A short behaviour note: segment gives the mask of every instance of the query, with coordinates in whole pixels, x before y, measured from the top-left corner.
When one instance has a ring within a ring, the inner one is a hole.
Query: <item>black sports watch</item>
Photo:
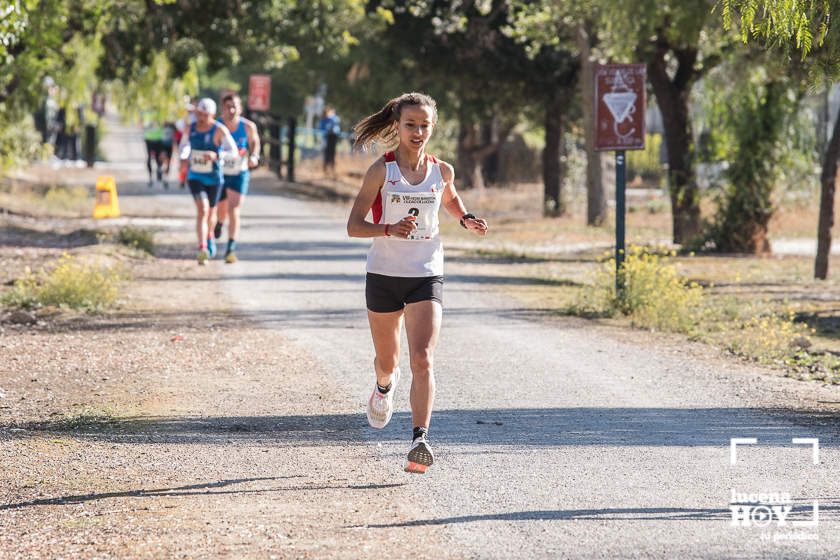
[[[476,219],[475,215],[471,213],[465,213],[460,219],[460,224],[463,228],[467,229],[467,227],[465,224],[465,220],[468,219]]]

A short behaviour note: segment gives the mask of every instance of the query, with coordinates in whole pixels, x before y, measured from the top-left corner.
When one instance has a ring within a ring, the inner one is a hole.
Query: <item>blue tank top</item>
[[[225,151],[223,159],[224,175],[229,176],[243,175],[249,173],[248,162],[248,137],[247,128],[244,120],[240,118],[238,127],[230,133],[238,149],[238,153],[234,154]],[[216,122],[221,126],[226,126],[222,120]]]
[[[221,148],[215,145],[213,139],[218,123],[213,122],[211,128],[204,132],[198,132],[196,122],[190,125],[189,139],[190,145],[190,162],[188,180],[196,180],[209,185],[218,185],[222,183],[222,169],[219,164],[218,157]],[[216,160],[211,159],[209,152],[215,152],[217,156]]]

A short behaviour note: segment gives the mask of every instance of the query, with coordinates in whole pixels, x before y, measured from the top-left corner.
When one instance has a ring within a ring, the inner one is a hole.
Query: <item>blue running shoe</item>
[[[217,251],[215,242],[213,238],[211,237],[212,238],[208,238],[207,244],[207,248],[210,260],[216,256]]]

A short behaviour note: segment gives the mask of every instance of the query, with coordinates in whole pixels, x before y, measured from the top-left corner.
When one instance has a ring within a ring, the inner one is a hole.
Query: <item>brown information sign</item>
[[[644,64],[609,64],[595,66],[595,150],[629,150],[644,149],[645,144],[646,68]]]

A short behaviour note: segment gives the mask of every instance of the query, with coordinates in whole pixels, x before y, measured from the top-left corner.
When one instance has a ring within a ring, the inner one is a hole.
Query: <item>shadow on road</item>
[[[0,227],[0,239],[3,245],[11,247],[32,247],[56,249],[66,249],[100,244],[99,235],[102,233],[91,229],[76,229],[67,233],[62,233],[58,231],[44,231],[16,226]]]
[[[640,507],[638,508],[616,508],[520,511],[413,520],[400,523],[364,525],[366,528],[390,528],[445,525],[459,523],[470,523],[488,521],[570,521],[581,520],[614,521],[728,521],[733,517],[730,509],[662,507]],[[832,497],[827,503],[821,500],[819,504],[820,519],[838,519],[840,510],[840,500]],[[795,505],[792,514],[802,511],[808,513],[812,507],[810,503]]]
[[[270,487],[266,488],[218,490],[230,486],[251,483],[262,483],[284,479],[303,478],[303,474],[288,476],[235,479],[167,488],[129,490],[117,492],[95,493],[62,496],[0,505],[0,511],[18,509],[35,506],[64,505],[70,505],[112,498],[142,498],[149,497],[211,495],[232,494],[254,494],[287,491],[340,489],[363,490],[379,490],[403,486],[407,483],[323,486],[309,485],[289,487]]]
[[[254,329],[320,329],[328,325],[332,327],[368,329],[368,321],[363,298],[363,286],[359,280],[360,289],[301,289],[283,290],[284,293],[305,294],[331,294],[336,293],[349,294],[358,298],[359,304],[353,307],[309,309],[263,309],[250,313],[214,312],[201,309],[193,311],[174,311],[112,312],[107,314],[73,317],[51,323],[48,328],[50,333],[73,332],[111,332],[167,329],[173,331],[191,331],[244,326]],[[499,309],[492,314],[497,325],[503,325],[507,321],[532,321],[558,318],[557,314],[550,310],[526,308]],[[444,311],[447,322],[486,320],[487,310],[468,308],[459,308],[452,306]]]
[[[801,437],[800,427],[808,426],[824,448],[837,446],[836,417],[832,414],[786,410],[760,411],[744,408],[508,408],[468,410],[441,410],[435,412],[435,440],[441,444],[524,447],[591,446],[698,447],[702,446],[727,447],[731,437],[759,437],[759,445],[775,446],[790,445],[791,437]],[[342,414],[236,417],[181,417],[159,416],[114,417],[35,422],[18,425],[0,426],[0,430],[18,439],[46,433],[73,433],[77,438],[126,443],[196,443],[223,444],[256,440],[285,444],[330,445],[339,442],[359,442],[362,438],[361,432],[368,429],[365,414]],[[409,425],[409,413],[398,413],[389,427],[376,434],[379,440],[403,441],[405,435],[395,427]]]

